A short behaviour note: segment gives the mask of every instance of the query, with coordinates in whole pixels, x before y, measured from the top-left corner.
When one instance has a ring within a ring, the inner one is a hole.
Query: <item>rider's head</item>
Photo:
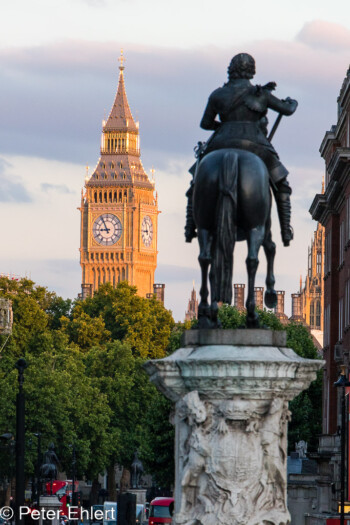
[[[237,78],[251,79],[255,74],[255,62],[254,58],[250,55],[246,53],[242,53],[235,55],[232,59],[228,68],[228,76],[230,80]]]

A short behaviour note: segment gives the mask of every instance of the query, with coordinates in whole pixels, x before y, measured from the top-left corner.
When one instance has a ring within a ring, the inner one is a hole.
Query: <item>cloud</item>
[[[343,52],[350,49],[350,30],[339,24],[323,21],[325,20],[314,20],[314,21],[306,23],[295,39],[305,44],[310,47],[318,50],[321,49],[333,52]]]
[[[20,177],[8,173],[12,167],[10,163],[5,160],[0,158],[0,202],[6,202],[27,203],[32,201],[32,198],[24,185],[21,181]]]
[[[50,191],[56,192],[64,194],[75,194],[75,191],[69,189],[68,186],[62,184],[62,185],[51,184],[47,183],[41,183],[40,188],[41,186],[42,191],[46,192],[46,193]]]
[[[0,50],[2,68],[0,78],[3,94],[0,104],[2,119],[0,125],[0,151],[12,154],[32,155],[84,164],[94,165],[98,158],[102,117],[109,111],[114,99],[118,77],[117,59],[120,47],[118,42],[93,42],[74,40],[67,40],[50,45]],[[170,158],[182,157],[190,164],[193,157],[193,148],[197,141],[207,139],[208,133],[199,129],[199,124],[209,93],[226,80],[226,69],[232,54],[232,50],[207,47],[185,50],[129,45],[124,45],[126,60],[125,78],[127,93],[133,114],[140,122],[142,157],[145,166],[163,168]],[[335,24],[316,20],[305,25],[293,41],[263,40],[247,43],[245,50],[253,54],[257,62],[257,83],[275,80],[279,84],[276,94],[282,98],[288,95],[299,99],[299,111],[291,118],[283,121],[273,142],[287,163],[313,164],[318,156],[318,148],[324,133],[336,119],[336,98],[349,62],[348,29],[338,30],[343,36],[337,40]],[[334,40],[338,47],[334,53]]]

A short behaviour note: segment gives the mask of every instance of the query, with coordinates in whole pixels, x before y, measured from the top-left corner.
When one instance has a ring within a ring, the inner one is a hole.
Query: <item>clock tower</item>
[[[87,176],[82,196],[80,210],[81,216],[80,262],[82,270],[82,298],[89,296],[103,283],[109,282],[115,287],[119,281],[127,281],[138,288],[138,295],[145,296],[153,292],[154,274],[157,263],[157,230],[158,204],[153,181],[149,179],[142,165],[140,157],[139,124],[134,121],[127,99],[124,82],[124,59],[121,53],[119,71],[119,81],[114,103],[108,118],[102,125],[101,154],[96,167],[91,176]]]

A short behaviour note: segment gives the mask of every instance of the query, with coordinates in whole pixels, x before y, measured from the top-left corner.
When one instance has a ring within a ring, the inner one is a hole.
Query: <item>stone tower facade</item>
[[[185,321],[190,321],[193,319],[198,319],[198,301],[194,285],[193,283],[193,290],[192,288],[190,299],[188,303],[188,307],[186,312],[185,313]]]
[[[107,120],[103,121],[102,130],[100,158],[92,175],[86,179],[85,187],[82,193],[80,212],[81,216],[80,262],[82,270],[82,297],[85,298],[98,289],[100,284],[109,282],[115,287],[119,281],[127,281],[138,288],[138,295],[145,296],[153,292],[154,274],[157,263],[157,239],[158,205],[154,182],[150,180],[142,165],[140,155],[139,126],[134,120],[128,102],[125,89],[123,55],[121,55],[118,87],[113,106]]]
[[[305,285],[302,295],[303,301],[303,317],[307,324],[313,329],[323,331],[323,306],[324,284],[324,265],[325,243],[324,228],[322,224],[318,223],[311,245],[308,252],[308,273],[306,278]],[[325,193],[323,189],[322,194]]]

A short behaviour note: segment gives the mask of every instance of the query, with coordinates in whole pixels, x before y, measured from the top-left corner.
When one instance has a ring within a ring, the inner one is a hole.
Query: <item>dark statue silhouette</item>
[[[54,443],[50,443],[47,451],[43,455],[43,463],[40,468],[40,474],[41,478],[46,479],[51,482],[51,494],[52,492],[52,481],[57,478],[57,467],[60,465],[59,460],[54,449]]]
[[[194,178],[187,193],[188,201],[186,217],[185,236],[187,242],[198,236],[200,251],[199,260],[202,276],[198,314],[199,328],[218,327],[218,302],[232,303],[233,252],[236,241],[247,240],[248,254],[246,261],[248,275],[247,318],[247,328],[259,327],[259,320],[255,308],[254,288],[260,246],[264,248],[267,260],[265,303],[268,308],[276,307],[277,297],[274,287],[275,281],[273,267],[276,248],[271,235],[271,187],[276,201],[283,243],[287,247],[294,236],[290,223],[291,210],[290,199],[291,189],[286,178],[288,173],[270,142],[282,116],[294,114],[298,103],[292,99],[281,100],[271,94],[277,85],[271,82],[264,86],[252,85],[250,79],[255,75],[255,61],[250,55],[242,53],[233,58],[228,69],[229,81],[211,94],[201,122],[201,128],[215,130],[213,134],[205,144],[199,143],[196,153],[197,162],[190,170]],[[280,114],[268,138],[266,113],[269,108]],[[208,274],[208,267],[212,304],[208,304]],[[220,121],[215,120],[218,114]]]
[[[139,452],[135,451],[133,461],[131,465],[131,487],[136,489],[141,487],[141,478],[144,472],[144,470],[143,465],[141,461],[138,457],[138,453]]]

